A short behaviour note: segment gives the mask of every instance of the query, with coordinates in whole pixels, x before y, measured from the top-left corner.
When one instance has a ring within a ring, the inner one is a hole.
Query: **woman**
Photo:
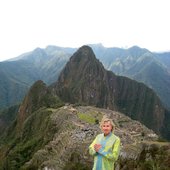
[[[100,127],[103,133],[96,136],[95,140],[92,143],[89,147],[89,151],[90,155],[94,156],[94,161],[93,170],[114,170],[114,164],[117,159],[118,159],[120,146],[120,138],[113,134],[113,131],[115,126],[112,120],[105,117],[101,120]]]

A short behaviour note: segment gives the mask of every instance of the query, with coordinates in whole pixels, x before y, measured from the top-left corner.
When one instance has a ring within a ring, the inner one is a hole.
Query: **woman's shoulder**
[[[117,139],[115,140],[120,140],[120,138],[116,135],[112,133],[112,138]]]
[[[103,133],[99,134],[96,136],[103,136]]]
[[[103,137],[103,133],[99,134],[95,137],[98,138],[102,138]]]

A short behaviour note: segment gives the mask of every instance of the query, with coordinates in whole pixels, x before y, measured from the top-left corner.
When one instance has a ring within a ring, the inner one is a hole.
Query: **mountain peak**
[[[88,102],[93,105],[99,105],[96,103],[99,103],[99,98],[98,94],[102,89],[103,80],[105,79],[106,72],[103,66],[95,56],[95,55],[91,47],[85,45],[78,49],[72,56],[61,73],[59,77],[58,81],[56,85],[56,89],[59,96],[62,99],[67,102],[73,102],[88,103]]]
[[[107,108],[120,111],[133,118],[145,123],[145,125],[154,130],[158,134],[160,134],[163,128],[163,120],[165,111],[161,104],[159,99],[155,93],[149,88],[143,84],[137,82],[128,78],[120,76],[116,76],[113,72],[110,72],[104,69],[104,67],[95,56],[92,49],[88,46],[83,46],[77,50],[70,59],[61,73],[57,82],[52,87],[54,91],[64,102],[73,103],[77,103],[85,105],[91,105],[104,108]],[[149,103],[148,106],[144,103]],[[150,118],[147,116],[150,115]]]
[[[86,45],[85,45],[81,47],[77,50],[77,53],[76,51],[70,59],[71,60],[69,61],[78,62],[83,59],[84,60],[89,60],[94,59],[92,60],[96,59],[95,55],[91,47],[90,47]]]
[[[65,79],[73,81],[78,81],[86,75],[96,76],[100,74],[100,72],[104,70],[104,68],[102,64],[100,63],[98,59],[96,59],[95,55],[91,47],[85,45],[81,47],[72,55],[72,56],[61,73],[59,78],[59,82],[61,79]]]
[[[148,52],[150,51],[145,48],[142,48],[138,46],[133,46],[127,49],[127,50],[134,53],[134,52],[138,54],[139,57],[142,53],[144,53]]]

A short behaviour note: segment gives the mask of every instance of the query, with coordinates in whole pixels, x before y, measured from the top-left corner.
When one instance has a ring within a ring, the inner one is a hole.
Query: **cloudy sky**
[[[48,45],[54,45],[66,47],[79,47],[85,44],[94,43],[101,43],[106,47],[121,47],[126,48],[137,45],[143,48],[147,48],[151,51],[170,51],[170,29],[169,18],[170,14],[169,5],[169,0],[0,0],[0,61],[10,58],[16,57],[25,52],[31,51],[37,47],[44,48]]]

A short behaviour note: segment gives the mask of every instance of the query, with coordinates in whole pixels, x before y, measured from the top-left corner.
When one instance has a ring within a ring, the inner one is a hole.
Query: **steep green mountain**
[[[0,108],[6,107],[17,104],[19,102],[23,99],[23,95],[25,95],[25,92],[29,89],[30,85],[36,81],[39,76],[37,70],[33,68],[31,64],[27,62],[24,62],[21,60],[17,61],[9,62],[1,62],[0,65],[0,97]]]
[[[72,56],[61,73],[59,77],[58,81],[51,86],[52,90],[65,102],[75,103],[79,103],[87,105],[93,105],[98,107],[107,108],[120,111],[134,119],[138,120],[157,133],[162,135],[167,138],[170,138],[169,130],[169,126],[165,127],[163,122],[166,121],[165,113],[169,113],[162,105],[160,100],[153,90],[152,90],[142,83],[138,83],[138,82],[122,76],[117,76],[110,71],[105,70],[101,62],[97,60],[91,48],[87,46],[83,46]]]
[[[48,46],[46,49],[42,49],[38,48],[31,52],[22,55],[9,61],[1,62],[0,63],[0,89],[1,87],[0,96],[0,109],[14,105],[22,101],[26,93],[32,84],[36,81],[42,79],[45,83],[49,84],[57,80],[58,76],[60,72],[71,55],[74,51],[76,49],[68,48],[64,48],[52,46]]]
[[[166,66],[170,73],[170,52],[164,52],[162,53],[155,53],[156,56],[158,60]]]
[[[16,118],[18,111],[19,105],[14,105],[16,106],[12,106],[7,109],[4,109],[4,110],[0,112],[0,138],[1,138],[3,134],[4,134],[6,129],[8,128],[6,127],[9,127]]]
[[[63,105],[62,101],[58,97],[54,97],[48,89],[45,83],[41,81],[37,81],[30,89],[23,102],[19,108],[16,118],[10,118],[15,120],[6,130],[6,133],[4,133],[0,140],[0,169],[20,169],[21,165],[30,159],[33,153],[39,149],[47,143],[52,139],[53,135],[54,128],[50,121],[51,110],[46,108],[53,108],[55,109]],[[2,117],[2,121],[6,118]],[[5,129],[4,125],[3,128]],[[7,114],[4,115],[7,116]]]
[[[169,109],[170,107],[170,73],[169,69],[170,63],[170,53],[153,53],[146,49],[143,49],[136,46],[132,47],[128,49],[112,48],[105,48],[101,45],[92,45],[93,50],[96,55],[104,65],[106,69],[113,71],[116,74],[126,76],[136,80],[140,82],[142,82],[154,90],[160,98],[164,105]]]
[[[137,74],[134,75],[133,78],[138,81],[143,82],[149,86],[151,88],[155,90],[159,96],[166,107],[170,109],[169,107],[170,105],[170,86],[170,75],[164,67],[161,67],[159,63],[155,62],[151,62],[147,64],[146,64],[143,70]]]
[[[143,49],[136,46],[134,46],[128,49],[118,48],[106,48],[101,45],[102,44],[97,45],[93,44],[95,45],[90,45],[92,48],[96,56],[103,64],[105,68],[114,72],[117,74],[121,74],[125,72],[130,68],[134,66],[133,65],[139,57],[140,56],[144,54],[150,52],[146,49]]]
[[[58,77],[61,71],[70,57],[75,51],[75,48],[66,48],[54,46],[49,46],[44,49],[38,48],[30,52],[24,54],[20,56],[5,62],[0,63],[0,82],[1,89],[0,96],[2,96],[0,99],[0,108],[7,107],[16,104],[22,100],[28,89],[35,81],[40,79],[44,81],[45,83],[50,84],[55,81]],[[154,90],[158,95],[165,106],[169,109],[170,107],[170,99],[169,95],[170,91],[169,87],[170,73],[169,69],[170,61],[170,53],[153,53],[146,49],[143,49],[136,46],[132,47],[128,49],[114,48],[106,48],[100,44],[90,44],[96,56],[103,64],[106,69],[112,71],[116,74],[126,76],[136,80],[142,82]],[[153,74],[150,73],[150,69],[153,72],[158,73],[157,79],[153,78]],[[16,71],[19,70],[19,72]]]
[[[88,153],[88,146],[100,131],[98,123],[104,115],[110,117],[116,125],[115,134],[120,136],[122,144],[121,148],[120,157],[116,165],[120,170],[127,169],[168,169],[170,160],[170,143],[166,142],[160,142],[158,137],[154,132],[135,120],[130,119],[129,116],[145,122],[150,121],[151,126],[155,125],[154,129],[157,133],[167,137],[168,123],[169,121],[167,115],[169,115],[161,105],[159,99],[154,92],[143,84],[129,79],[125,77],[117,76],[110,71],[106,71],[101,63],[96,58],[91,48],[87,46],[83,46],[72,56],[60,75],[57,82],[48,87],[43,81],[37,81],[30,89],[19,108],[17,116],[15,120],[6,131],[0,139],[0,169],[5,170],[11,169],[22,170],[52,169],[55,170],[88,170],[92,169],[93,159]],[[94,106],[80,106],[80,104],[89,105]],[[122,113],[118,112],[120,109]]]
[[[54,46],[48,46],[44,49],[38,48],[34,50],[34,51],[21,56],[20,59],[21,59],[32,64],[34,70],[35,67],[38,70],[39,76],[38,78],[42,80],[46,83],[49,84],[53,82],[56,80],[60,72],[69,58],[75,50],[74,48],[65,48]]]

